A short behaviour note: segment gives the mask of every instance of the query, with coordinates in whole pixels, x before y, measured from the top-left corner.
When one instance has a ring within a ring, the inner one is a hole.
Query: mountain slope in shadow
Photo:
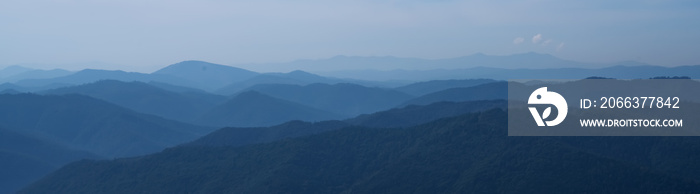
[[[59,143],[107,157],[121,157],[152,153],[171,146],[192,140],[211,131],[210,128],[196,126],[164,119],[159,117],[135,112],[109,103],[86,96],[76,95],[55,96],[51,95],[44,96],[32,94],[20,94],[14,95],[6,94],[0,96],[0,122],[5,128],[31,134],[37,134]]]
[[[400,107],[410,105],[425,105],[437,102],[447,101],[450,102],[457,102],[481,100],[485,100],[508,99],[508,82],[493,82],[470,87],[456,88],[452,88],[428,94],[411,99],[403,103]]]
[[[184,146],[241,146],[260,143],[269,142],[290,138],[305,136],[336,130],[353,125],[357,126],[386,128],[384,127],[407,127],[425,123],[446,117],[456,116],[468,113],[482,111],[497,108],[503,109],[506,105],[506,101],[502,100],[491,101],[453,102],[441,102],[423,106],[418,106],[414,105],[403,108],[398,108],[360,116],[342,121],[328,121],[314,122],[292,121],[278,125],[267,127],[229,127],[220,129],[213,132],[194,141],[183,145]]]
[[[340,83],[346,81],[339,79],[325,77],[298,70],[287,73],[267,73],[258,75],[249,79],[238,82],[232,83],[217,90],[216,93],[224,95],[233,95],[247,88],[262,84],[282,84],[301,85],[305,85],[315,83],[320,83],[331,84]]]
[[[275,125],[294,120],[315,121],[329,120],[341,118],[338,115],[292,102],[276,98],[254,91],[249,91],[240,94],[204,114],[198,119],[197,123],[213,126],[245,127],[268,126]]]
[[[591,153],[572,146],[557,138],[529,138],[507,137],[506,126],[507,113],[500,110],[493,110],[444,119],[411,128],[380,129],[352,127],[311,136],[263,144],[239,147],[206,147],[198,146],[173,148],[150,156],[104,161],[94,161],[86,160],[70,164],[26,188],[21,193],[94,193],[127,193],[136,192],[159,193],[210,193],[214,192],[235,193],[341,193],[348,192],[371,193],[599,193],[636,193],[681,192],[690,193],[700,191],[700,185],[696,179],[687,179],[655,168],[651,169]],[[694,160],[689,158],[678,164],[694,164]],[[690,156],[672,156],[679,159]]]
[[[369,87],[353,84],[341,83],[332,85],[326,84],[313,84],[302,86],[297,85],[275,84],[267,84],[257,85],[245,90],[248,91],[256,91],[274,97],[302,104],[319,109],[350,117],[362,114],[366,114],[388,109],[393,107],[413,97],[409,95],[389,89]]]
[[[80,159],[96,159],[100,157],[87,152],[74,150],[63,145],[44,139],[32,136],[28,134],[22,134],[15,131],[3,129],[0,128],[0,181],[0,193],[13,193],[32,182],[70,162],[76,161]]]
[[[452,88],[458,88],[471,87],[479,85],[494,82],[497,80],[487,79],[467,79],[465,80],[435,80],[423,82],[414,83],[399,87],[393,88],[398,91],[399,91],[415,96],[420,96],[435,92]]]
[[[225,101],[227,97],[204,93],[185,92],[179,93],[169,91],[141,82],[124,82],[113,80],[104,80],[93,83],[76,86],[55,89],[42,92],[48,94],[80,94],[89,96],[110,102],[139,112],[160,116],[165,118],[179,121],[190,122],[194,121],[197,117],[221,103]]]

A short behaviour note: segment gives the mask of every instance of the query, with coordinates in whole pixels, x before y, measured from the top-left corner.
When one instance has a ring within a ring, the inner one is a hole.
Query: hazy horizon
[[[151,72],[171,64],[187,60],[199,60],[251,69],[244,64],[276,63],[308,59],[325,59],[340,55],[353,56],[390,56],[406,58],[438,59],[459,57],[482,53],[489,55],[508,55],[531,52],[550,54],[558,58],[580,62],[607,63],[623,61],[635,61],[662,66],[700,65],[700,56],[694,52],[700,49],[700,5],[693,1],[653,1],[631,2],[590,1],[580,2],[534,1],[415,1],[304,1],[290,2],[274,0],[256,1],[194,1],[186,0],[118,1],[51,0],[23,1],[0,1],[0,17],[3,33],[0,37],[0,67],[33,64],[32,68],[77,70],[88,68],[113,69],[141,72]]]
[[[205,60],[193,59],[178,61],[172,63],[147,66],[139,68],[134,66],[107,63],[98,61],[77,63],[55,64],[28,63],[12,64],[7,65],[3,64],[0,64],[0,70],[13,66],[17,66],[22,67],[43,70],[49,70],[60,69],[72,71],[78,71],[87,69],[118,70],[130,72],[151,73],[174,64],[186,61],[202,61],[222,65],[245,69],[262,73],[271,72],[285,72],[294,71],[288,69],[278,70],[273,67],[279,67],[279,64],[284,64],[296,62],[307,61],[327,60],[339,57],[364,57],[368,58],[379,57],[377,58],[387,57],[401,59],[437,60],[446,59],[452,59],[462,57],[467,57],[482,54],[488,56],[496,56],[503,57],[533,53],[538,54],[548,54],[546,53],[526,52],[524,53],[516,53],[505,55],[493,55],[482,53],[477,53],[455,57],[441,58],[429,58],[407,57],[400,57],[387,55],[385,56],[364,56],[342,55],[336,55],[324,58],[306,59],[297,59],[288,61],[270,62],[260,62],[233,64],[219,63]],[[626,61],[617,61],[603,62],[600,64],[610,64]],[[576,61],[574,62],[595,63],[588,61]],[[563,60],[567,60],[569,59],[558,58]],[[410,68],[404,70],[411,70]]]

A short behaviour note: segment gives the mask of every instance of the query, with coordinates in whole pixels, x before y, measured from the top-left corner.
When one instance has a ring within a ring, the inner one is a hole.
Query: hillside
[[[393,89],[415,96],[420,96],[439,91],[447,89],[454,88],[470,87],[493,82],[497,80],[485,79],[467,79],[465,80],[435,80],[423,82],[414,83],[407,85],[395,88]]]
[[[0,193],[13,193],[32,182],[70,162],[82,159],[97,159],[98,157],[87,152],[74,150],[54,142],[9,130],[4,129],[0,129],[0,181]]]
[[[618,63],[590,63],[580,62],[562,59],[545,53],[528,52],[508,55],[488,55],[480,53],[465,56],[450,58],[434,59],[409,58],[389,56],[348,56],[340,55],[325,59],[309,60],[300,60],[282,63],[262,64],[255,64],[259,66],[284,71],[301,70],[315,72],[324,72],[336,76],[341,77],[343,76],[334,73],[340,71],[365,70],[369,69],[381,71],[388,71],[400,69],[407,70],[451,69],[481,67],[493,67],[510,69],[527,68],[539,69],[554,68],[561,68],[582,67],[597,68],[616,65]],[[627,64],[647,65],[647,64],[636,62],[628,62]]]
[[[520,138],[507,136],[505,122],[507,114],[499,109],[485,112],[444,119],[411,128],[387,129],[377,129],[352,127],[307,137],[242,147],[177,147],[150,156],[104,161],[85,160],[68,165],[26,188],[19,193],[132,193],[136,192],[159,193],[341,193],[349,192],[370,193],[662,193],[689,193],[700,192],[699,176],[686,177],[672,173],[657,165],[637,165],[578,148],[567,143],[567,139],[540,137]],[[675,161],[674,165],[693,165],[698,157],[685,154],[680,155],[650,152],[645,157],[665,156],[669,160]],[[658,145],[634,144],[634,147],[617,147],[624,148],[648,147],[652,150],[663,148]],[[671,141],[664,141],[666,149],[681,146]],[[627,146],[626,144],[603,140],[612,147]],[[577,137],[581,139],[594,139],[590,137]]]
[[[99,100],[87,96],[75,95],[56,96],[50,95],[44,96],[32,94],[5,94],[0,96],[0,122],[6,129],[39,135],[53,141],[102,156],[109,157],[121,157],[152,153],[174,145],[190,141],[212,130],[211,129],[173,121],[150,115],[139,113]]]
[[[340,83],[344,81],[344,80],[332,78],[329,78],[317,75],[302,71],[293,71],[288,73],[267,73],[258,75],[249,79],[227,85],[217,90],[216,93],[224,95],[232,95],[242,91],[247,88],[252,87],[256,85],[267,84],[280,84],[301,85],[305,85],[315,83],[324,83],[329,84]]]
[[[441,102],[423,106],[418,106],[414,105],[403,108],[398,108],[360,116],[342,121],[328,121],[314,122],[292,121],[278,125],[267,127],[230,127],[219,129],[192,142],[186,144],[183,146],[239,146],[269,142],[296,137],[306,136],[340,129],[351,125],[369,127],[407,127],[425,123],[446,117],[457,116],[463,114],[482,111],[497,108],[504,108],[507,101],[499,100],[493,101],[484,101],[462,102],[458,103],[450,102]]]
[[[258,73],[239,68],[200,61],[185,61],[170,65],[157,71],[152,73],[152,75],[167,75],[182,78],[193,82],[197,88],[212,91],[232,83],[246,80],[258,75]]]
[[[226,127],[253,127],[277,125],[291,120],[318,121],[337,119],[341,117],[338,115],[292,102],[276,98],[254,91],[250,91],[239,94],[226,102],[214,108],[203,115],[195,122],[204,125]]]
[[[190,81],[181,78],[163,74],[148,74],[133,72],[128,72],[115,70],[86,69],[64,76],[49,78],[24,79],[16,82],[15,84],[24,87],[37,87],[49,89],[54,89],[52,88],[46,88],[47,86],[56,85],[64,86],[69,85],[77,85],[91,83],[103,80],[116,80],[126,82],[131,82],[135,81],[146,82],[154,81],[167,83],[176,85],[196,87],[196,85]]]
[[[442,101],[455,102],[482,100],[507,99],[508,97],[508,82],[491,82],[493,83],[488,83],[471,87],[453,88],[431,93],[409,100],[403,103],[402,106],[411,105],[424,105]]]
[[[277,141],[283,139],[317,134],[322,132],[336,130],[350,125],[346,123],[339,121],[303,122],[297,120],[270,127],[260,127],[238,128],[230,127],[220,129],[189,143],[182,145],[185,146],[240,146]]]
[[[368,80],[400,80],[421,81],[455,79],[479,79],[486,78],[498,80],[521,79],[582,79],[593,76],[598,76],[615,78],[620,79],[644,79],[659,76],[688,76],[692,78],[696,78],[700,77],[700,65],[671,67],[644,65],[632,62],[631,65],[627,63],[617,64],[612,64],[607,67],[594,67],[588,66],[541,68],[536,68],[531,66],[525,65],[515,69],[499,68],[491,66],[473,67],[463,67],[451,69],[409,70],[388,70],[384,71],[374,70],[354,70],[331,72],[325,73],[321,75],[344,78]]]
[[[191,122],[202,114],[220,104],[226,101],[226,97],[204,93],[185,92],[179,93],[168,91],[152,85],[140,82],[124,82],[112,80],[104,80],[93,83],[85,84],[77,86],[54,89],[42,92],[48,94],[80,94],[89,96],[110,102],[120,106],[144,113],[163,117],[168,119],[180,121]]]
[[[410,105],[405,107],[392,109],[371,114],[366,114],[358,116],[354,118],[344,120],[344,122],[360,126],[381,128],[394,127],[409,127],[447,117],[452,117],[468,113],[478,112],[496,108],[505,109],[507,106],[507,101],[503,100],[485,100],[481,101],[451,102],[438,102],[427,105]]]
[[[369,87],[353,84],[341,83],[339,84],[313,84],[302,86],[296,85],[274,84],[267,84],[259,85],[246,89],[246,91],[256,91],[274,97],[294,102],[323,110],[350,117],[362,114],[372,113],[394,107],[402,102],[412,98],[410,95],[389,89]]]

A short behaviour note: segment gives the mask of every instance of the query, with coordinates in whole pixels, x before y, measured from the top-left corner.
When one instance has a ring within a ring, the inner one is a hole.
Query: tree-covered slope
[[[483,111],[495,108],[505,109],[507,105],[507,101],[503,100],[482,100],[480,101],[452,102],[438,102],[427,105],[410,105],[405,107],[392,109],[378,112],[371,114],[366,114],[358,116],[354,118],[343,120],[346,122],[355,125],[370,127],[384,128],[389,127],[406,127],[413,126],[446,117],[451,117],[473,112]]]
[[[48,95],[44,96],[32,94],[5,94],[0,96],[0,122],[6,129],[41,135],[47,139],[107,157],[118,157],[131,156],[156,152],[168,147],[192,140],[211,131],[211,129],[173,121],[150,115],[135,112],[116,105],[86,96],[76,95],[66,95],[62,96]]]
[[[189,143],[182,145],[185,146],[240,146],[261,143],[276,141],[281,139],[305,136],[339,129],[350,125],[341,121],[306,122],[296,120],[274,126],[266,127],[245,127],[241,128],[233,127],[229,127],[220,129]]]
[[[433,103],[446,101],[451,102],[459,102],[468,101],[483,100],[508,99],[508,82],[493,82],[470,87],[463,87],[447,89],[431,93],[411,99],[403,103],[402,106],[411,105],[425,105]]]
[[[150,156],[102,161],[85,160],[68,165],[26,188],[20,193],[267,193],[628,193],[689,193],[700,192],[700,184],[697,179],[681,176],[653,166],[637,165],[591,152],[567,143],[566,139],[551,137],[507,137],[506,132],[506,112],[495,110],[444,119],[411,128],[379,129],[352,127],[307,137],[241,147],[222,147],[200,146],[172,148]],[[667,156],[683,161],[675,164],[692,165],[697,157],[684,154]],[[607,142],[614,146],[616,142]]]
[[[180,93],[166,90],[152,85],[141,82],[124,82],[113,80],[103,80],[97,82],[76,86],[60,88],[46,91],[43,93],[52,94],[80,94],[89,96],[103,100],[140,112],[159,116],[173,120],[191,122],[202,114],[225,101],[227,97],[204,93],[184,92]]]
[[[335,114],[303,105],[285,100],[276,98],[254,91],[249,91],[240,94],[232,98],[202,115],[197,121],[199,124],[212,126],[231,127],[250,127],[271,126],[294,120],[313,121],[320,121],[334,119],[341,117]]]
[[[0,128],[0,193],[12,193],[21,188],[68,163],[81,159],[90,158],[99,158],[93,154],[83,151],[74,150],[64,145],[34,136]]]
[[[399,91],[415,96],[420,96],[435,92],[452,88],[456,88],[471,87],[479,85],[494,82],[497,80],[487,79],[470,79],[456,80],[452,80],[434,80],[414,83],[394,88],[395,90]]]
[[[315,108],[351,117],[361,114],[367,114],[392,108],[413,97],[401,92],[385,88],[367,87],[355,84],[344,83],[334,84],[322,84],[316,83],[303,86],[286,84],[261,84],[245,89],[249,91],[256,91],[274,97],[294,102]]]

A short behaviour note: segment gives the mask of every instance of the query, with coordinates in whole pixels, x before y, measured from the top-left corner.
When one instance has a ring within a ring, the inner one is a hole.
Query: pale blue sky
[[[329,1],[307,0],[34,0],[2,0],[0,4],[0,67],[15,64],[26,64],[40,68],[82,69],[87,67],[149,72],[164,66],[184,60],[202,60],[229,65],[327,58],[337,55],[414,57],[431,59],[456,57],[480,53],[500,55],[528,52],[548,53],[564,59],[592,62],[607,62],[635,60],[652,64],[670,66],[700,64],[700,5],[692,1],[558,1],[536,0],[517,1],[341,0]]]

